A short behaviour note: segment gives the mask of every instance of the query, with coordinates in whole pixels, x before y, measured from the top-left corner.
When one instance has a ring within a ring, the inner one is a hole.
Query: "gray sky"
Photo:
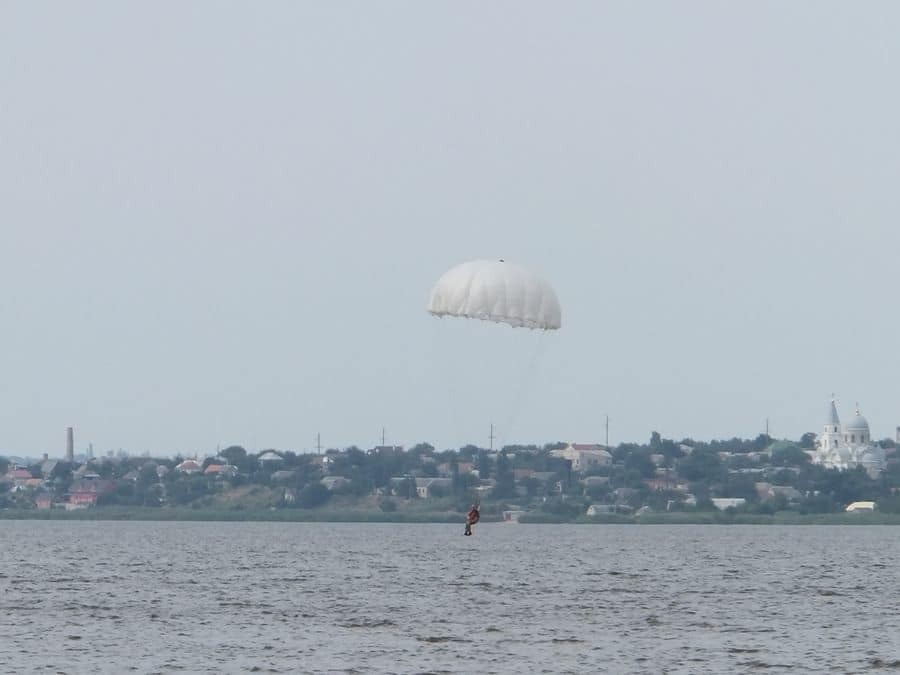
[[[769,422],[778,437],[820,430],[832,390],[846,419],[857,399],[878,438],[899,424],[897,275],[900,148],[900,5],[886,2],[605,3],[449,2],[40,3],[0,2],[0,450],[61,454],[67,425],[76,426],[76,444],[164,454],[227,445],[310,449],[319,430],[326,446],[372,445],[385,425],[389,442],[430,441],[441,447],[487,442],[488,424],[497,423],[500,442],[603,441],[604,415],[611,417],[611,441],[644,440],[653,428],[670,437],[754,436]],[[563,306],[563,329],[550,335],[430,317],[423,311],[431,285],[449,267],[467,259],[499,257],[526,265],[553,281]]]

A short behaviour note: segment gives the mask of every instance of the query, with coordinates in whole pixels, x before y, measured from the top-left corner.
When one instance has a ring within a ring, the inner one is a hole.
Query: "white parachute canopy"
[[[555,330],[561,327],[561,309],[555,292],[549,283],[522,267],[508,262],[478,260],[457,265],[446,272],[438,281],[432,290],[427,310],[436,317],[451,316],[491,321],[531,329]]]

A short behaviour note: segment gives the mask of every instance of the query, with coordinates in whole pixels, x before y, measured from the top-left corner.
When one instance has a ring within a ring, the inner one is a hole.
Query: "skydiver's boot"
[[[464,536],[470,536],[472,535],[471,526],[469,522],[467,522],[465,527]]]

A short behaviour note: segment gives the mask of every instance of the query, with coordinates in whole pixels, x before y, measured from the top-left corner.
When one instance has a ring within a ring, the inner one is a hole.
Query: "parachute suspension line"
[[[549,345],[549,340],[544,330],[540,332],[537,342],[526,367],[522,370],[522,375],[513,392],[514,396],[512,405],[509,411],[505,426],[501,431],[501,436],[505,437],[507,444],[512,438],[513,431],[522,410],[528,400],[533,389],[534,380],[539,372]]]
[[[435,402],[444,409],[444,414],[438,417],[444,427],[443,433],[445,442],[450,442],[448,446],[455,449],[456,441],[455,435],[459,422],[459,416],[453,381],[453,374],[458,371],[457,356],[456,350],[442,349],[441,341],[442,335],[441,320],[435,320],[432,342],[432,361],[437,381],[433,391],[438,394],[439,400]]]

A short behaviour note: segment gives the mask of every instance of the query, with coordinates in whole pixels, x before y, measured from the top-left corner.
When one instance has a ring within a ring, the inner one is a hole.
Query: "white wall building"
[[[551,456],[566,459],[572,461],[572,470],[579,472],[586,471],[593,468],[605,466],[609,466],[612,462],[612,455],[602,446],[595,444],[586,444],[570,443],[567,447],[549,452]]]
[[[862,465],[872,477],[884,470],[886,462],[884,449],[872,442],[868,423],[857,407],[854,417],[846,424],[841,424],[837,413],[835,400],[832,398],[823,434],[818,440],[813,463],[841,470],[852,469]]]

